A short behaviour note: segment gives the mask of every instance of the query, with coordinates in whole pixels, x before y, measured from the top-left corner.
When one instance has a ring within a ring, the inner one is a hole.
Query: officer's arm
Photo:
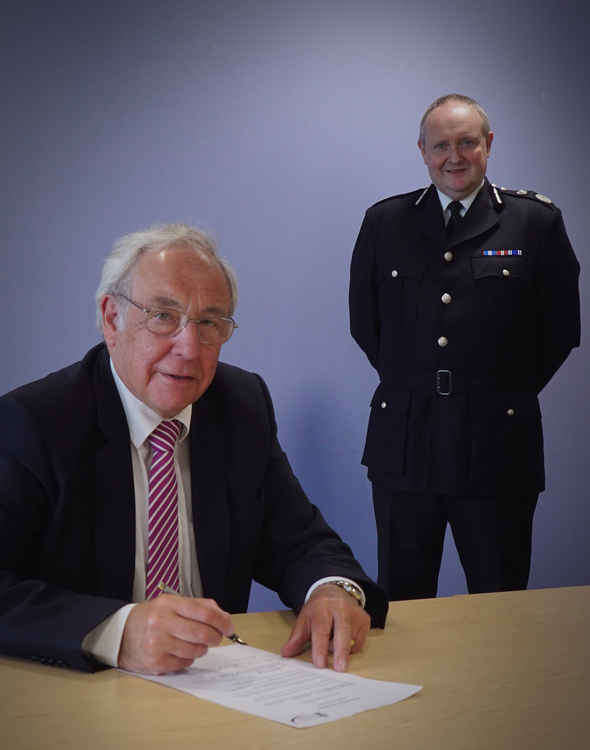
[[[566,232],[561,212],[555,208],[553,220],[546,234],[542,253],[540,255],[536,282],[540,301],[539,312],[541,319],[539,343],[539,359],[537,365],[537,388],[538,392],[546,385],[566,359],[572,348],[580,345],[580,308],[578,282],[580,267]]]
[[[350,327],[352,336],[367,356],[373,367],[377,368],[377,362],[379,346],[379,327],[377,291],[375,281],[375,254],[374,227],[368,211],[364,218],[353,252],[350,275],[349,298]]]

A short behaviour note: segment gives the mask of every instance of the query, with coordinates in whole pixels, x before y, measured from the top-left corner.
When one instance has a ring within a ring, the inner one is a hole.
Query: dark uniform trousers
[[[381,377],[372,401],[363,460],[372,483],[378,536],[379,582],[393,600],[435,596],[445,531],[449,522],[471,593],[526,588],[530,569],[532,521],[539,492],[544,489],[543,441],[538,394],[580,339],[578,282],[579,266],[567,237],[560,211],[544,196],[496,188],[487,181],[449,241],[446,237],[441,205],[434,187],[380,201],[367,211],[353,254],[350,287],[351,332]]]

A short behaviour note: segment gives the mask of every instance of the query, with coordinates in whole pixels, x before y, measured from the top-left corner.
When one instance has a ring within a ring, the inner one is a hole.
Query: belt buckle
[[[452,393],[452,372],[447,369],[440,369],[436,371],[436,386],[435,384],[436,393],[441,396],[450,396]]]

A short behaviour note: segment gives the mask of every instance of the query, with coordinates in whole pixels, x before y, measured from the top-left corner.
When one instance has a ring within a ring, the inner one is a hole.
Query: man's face
[[[189,322],[183,330],[173,337],[157,336],[146,329],[146,314],[117,296],[106,296],[102,303],[104,337],[117,373],[132,393],[164,418],[168,419],[179,413],[184,407],[200,398],[209,386],[215,374],[220,348],[199,342],[197,326]],[[132,270],[130,298],[146,308],[169,308],[184,312],[193,319],[212,314],[230,315],[230,294],[227,282],[220,268],[189,249],[173,247],[142,255]]]
[[[425,123],[424,132],[424,142],[418,144],[432,181],[441,192],[456,200],[466,197],[480,185],[484,177],[493,138],[492,131],[485,138],[482,131],[482,118],[474,108],[461,102],[451,100],[431,111]]]

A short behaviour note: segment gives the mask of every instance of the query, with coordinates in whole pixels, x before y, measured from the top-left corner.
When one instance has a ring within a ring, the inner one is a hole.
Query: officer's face
[[[480,185],[484,177],[493,137],[492,131],[485,137],[482,131],[482,118],[473,107],[458,101],[451,100],[432,111],[425,122],[424,133],[424,142],[419,142],[418,145],[433,182],[440,191],[453,199],[459,200],[469,195]]]
[[[103,327],[105,339],[117,373],[132,393],[164,418],[171,418],[180,412],[184,407],[200,398],[209,386],[215,374],[220,347],[201,343],[196,325],[190,324],[174,336],[158,336],[146,329],[145,313],[115,296],[107,295],[103,302]],[[164,308],[186,312],[192,319],[212,314],[230,315],[230,295],[228,285],[220,268],[191,250],[180,248],[166,248],[158,252],[147,253],[141,256],[132,272],[131,298],[148,308]]]

